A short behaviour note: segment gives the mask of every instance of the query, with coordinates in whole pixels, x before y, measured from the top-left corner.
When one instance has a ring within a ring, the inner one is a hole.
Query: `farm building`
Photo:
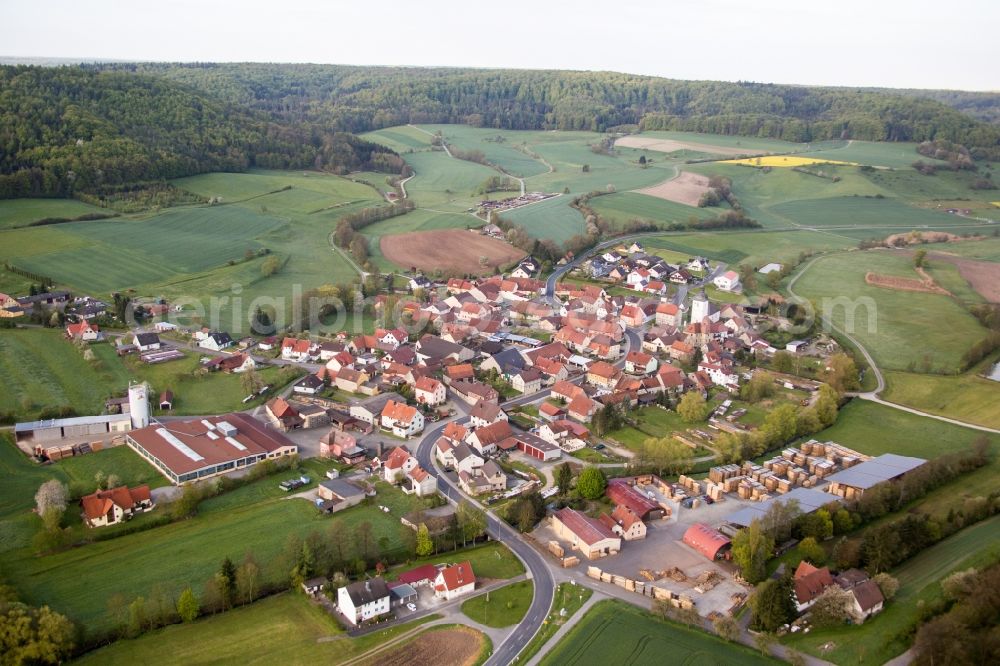
[[[364,399],[357,403],[352,404],[350,408],[350,416],[365,423],[374,425],[378,423],[381,417],[383,410],[387,403],[391,401],[405,403],[405,399],[397,393],[391,392],[380,394]]]
[[[552,526],[557,536],[570,542],[573,548],[578,550],[589,559],[595,559],[616,554],[621,550],[621,537],[616,535],[600,521],[589,517],[569,507],[565,507],[552,515]]]
[[[129,432],[126,436],[126,443],[154,466],[171,482],[179,485],[250,466],[263,460],[297,454],[299,448],[281,433],[267,427],[261,422],[246,414],[232,413],[222,416],[216,416],[152,425]]]
[[[713,560],[728,556],[731,545],[730,539],[719,532],[701,523],[693,523],[683,535],[683,542],[693,548],[708,559]]]
[[[643,520],[653,520],[662,518],[664,514],[664,508],[643,494],[625,480],[615,479],[608,484],[606,491],[607,496],[616,504],[625,506]]]
[[[866,490],[879,483],[899,478],[926,463],[925,459],[891,454],[885,454],[836,473],[828,477],[830,482],[826,492],[849,499],[855,499],[861,497]]]
[[[438,575],[438,568],[431,564],[426,564],[403,573],[398,576],[398,582],[413,586],[426,585],[432,584],[436,579]]]
[[[833,577],[827,567],[818,568],[803,559],[798,566],[793,577],[793,600],[796,606],[796,611],[801,613],[808,609],[825,590],[834,584]]]
[[[165,390],[160,394],[159,403],[159,409],[164,411],[168,411],[172,409],[174,398],[174,394],[169,390]]]
[[[317,489],[318,498],[317,505],[323,511],[330,512],[356,505],[364,499],[365,491],[346,480],[337,478],[321,481]]]
[[[388,584],[390,595],[390,604],[391,608],[397,608],[409,603],[415,603],[418,597],[418,593],[411,585],[397,581]]]
[[[14,427],[15,437],[18,442],[31,440],[36,450],[44,448],[50,443],[54,446],[61,439],[83,439],[104,440],[114,435],[124,433],[131,429],[132,425],[130,413],[120,414],[77,417],[18,423]]]
[[[359,581],[338,589],[337,607],[341,614],[353,625],[372,619],[390,612],[390,596],[389,589],[385,581],[380,576],[369,580]]]
[[[153,332],[141,332],[134,335],[132,344],[141,352],[154,350],[158,350],[161,346],[161,342],[157,333]]]

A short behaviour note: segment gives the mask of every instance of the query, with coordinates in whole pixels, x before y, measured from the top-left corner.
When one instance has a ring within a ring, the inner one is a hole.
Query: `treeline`
[[[477,193],[481,195],[497,192],[501,192],[520,191],[520,187],[517,181],[510,177],[497,175],[489,177],[481,183],[477,189]]]
[[[339,172],[360,169],[400,172],[404,161],[389,149],[345,133],[309,124],[293,125],[238,106],[229,101],[198,92],[164,78],[118,71],[100,71],[96,68],[4,66],[0,68],[0,198],[25,197],[69,197],[73,194],[145,181],[156,181],[211,171],[240,171],[252,167],[279,168],[313,168]]]
[[[232,103],[293,122],[319,122],[343,131],[360,132],[408,123],[458,123],[501,129],[546,129],[604,131],[635,124],[644,129],[682,130],[783,139],[798,142],[851,138],[878,141],[921,141],[944,139],[968,146],[976,159],[997,159],[1000,154],[1000,128],[978,121],[934,99],[872,89],[828,88],[737,82],[684,81],[609,72],[590,72],[264,64],[95,64],[98,69],[151,73],[179,81]]]
[[[406,199],[387,206],[364,208],[357,212],[346,215],[338,221],[334,234],[334,242],[339,246],[351,252],[356,262],[363,266],[368,261],[369,253],[367,240],[358,230],[381,221],[405,214],[415,209],[415,203],[410,199]]]

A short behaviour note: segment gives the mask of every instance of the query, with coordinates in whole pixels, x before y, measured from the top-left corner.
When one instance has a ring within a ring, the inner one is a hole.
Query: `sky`
[[[909,88],[938,88],[1000,91],[1000,0],[825,0],[626,0],[622,2],[583,0],[505,0],[501,2],[422,0],[365,2],[336,0],[0,0],[0,56],[157,61],[236,61],[605,70],[686,79]]]

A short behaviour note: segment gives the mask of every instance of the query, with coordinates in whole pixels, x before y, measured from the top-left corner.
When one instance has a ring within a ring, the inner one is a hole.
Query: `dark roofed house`
[[[834,581],[827,567],[818,568],[803,559],[796,570],[793,577],[794,600],[799,614],[810,607],[824,590],[833,585]]]
[[[389,589],[385,581],[380,577],[367,580],[359,581],[338,589],[338,610],[352,625],[357,625],[390,612],[390,596]]]
[[[501,407],[497,403],[480,399],[469,412],[471,425],[474,427],[490,425],[500,420],[508,420],[508,416]]]

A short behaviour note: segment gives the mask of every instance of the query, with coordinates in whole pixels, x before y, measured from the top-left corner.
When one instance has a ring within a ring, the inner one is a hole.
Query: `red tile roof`
[[[426,581],[433,582],[436,578],[438,574],[438,570],[433,564],[428,564],[413,569],[403,573],[396,579],[400,582],[410,584],[414,584]]]
[[[555,513],[557,519],[586,544],[591,545],[603,540],[617,538],[615,534],[606,526],[599,521],[591,518],[566,506]]]
[[[449,590],[454,590],[470,584],[475,584],[476,578],[470,562],[467,560],[458,564],[445,568],[440,573],[443,582],[443,589]],[[438,586],[440,590],[442,586]]]
[[[607,496],[618,504],[622,504],[641,517],[646,518],[651,511],[659,510],[661,507],[627,483],[621,480],[612,480],[608,485],[606,492]]]
[[[397,469],[402,468],[411,455],[408,449],[404,446],[400,446],[393,450],[387,458],[384,464],[387,469]]]
[[[796,570],[793,579],[793,583],[796,599],[800,605],[813,600],[822,593],[825,589],[834,583],[828,567],[817,568],[803,559]]]
[[[708,559],[714,560],[721,549],[727,546],[731,543],[729,539],[717,531],[701,523],[695,523],[690,526],[683,536],[683,542],[694,548]]]

